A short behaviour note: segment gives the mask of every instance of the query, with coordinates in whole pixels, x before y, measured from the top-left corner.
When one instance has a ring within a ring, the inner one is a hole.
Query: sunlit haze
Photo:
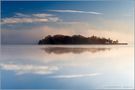
[[[109,1],[105,0],[106,1],[102,1],[98,0],[100,1],[84,1],[86,2],[78,1],[53,1],[55,2],[43,1],[39,2],[33,1],[34,2],[26,1],[18,1],[20,2],[15,1],[13,2],[7,1],[2,2],[1,21],[2,40],[2,44],[35,44],[39,42],[37,41],[48,35],[53,35],[57,34],[70,35],[78,34],[86,36],[88,36],[97,35],[95,36],[110,38],[114,40],[119,40],[119,42],[134,43],[134,12],[133,14],[134,9],[133,0],[117,0],[119,1],[113,0]]]

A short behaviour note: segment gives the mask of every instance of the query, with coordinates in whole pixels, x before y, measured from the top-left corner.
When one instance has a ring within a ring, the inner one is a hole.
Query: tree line
[[[94,36],[89,37],[85,37],[81,35],[74,35],[70,36],[64,35],[55,35],[53,36],[49,35],[44,38],[45,39],[39,40],[38,44],[118,44],[119,43],[118,40],[112,40],[109,38],[107,39],[103,37],[102,38],[92,35]]]

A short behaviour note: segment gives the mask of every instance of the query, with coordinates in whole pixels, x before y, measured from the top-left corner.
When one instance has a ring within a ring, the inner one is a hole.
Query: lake
[[[47,45],[43,46],[33,45],[5,45],[1,46],[1,54],[2,56],[0,65],[1,69],[1,88],[4,89],[47,89],[45,90],[53,89],[57,90],[62,89],[67,89],[86,90],[103,89],[134,89],[134,47],[130,45],[69,45],[65,46],[59,45],[58,46],[54,45],[51,46]]]

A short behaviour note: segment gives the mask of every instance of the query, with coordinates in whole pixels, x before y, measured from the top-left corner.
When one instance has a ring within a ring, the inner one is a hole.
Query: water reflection
[[[13,71],[17,74],[16,75],[32,74],[43,75],[51,74],[58,70],[58,67],[54,66],[46,66],[40,65],[42,66],[37,65],[27,64],[14,64],[16,63],[12,64],[7,64],[9,63],[5,64],[7,63],[3,64],[1,62],[0,66],[2,70]]]
[[[110,48],[106,47],[80,47],[72,47],[74,46],[69,47],[59,46],[61,47],[51,46],[47,46],[40,48],[42,47],[21,47],[15,46],[17,47],[10,46],[12,47],[4,47],[2,50],[2,54],[3,58],[1,63],[0,66],[2,70],[11,71],[15,72],[18,75],[30,74],[43,75],[52,74],[59,70],[62,67],[85,67],[90,65],[89,62],[92,58],[82,58],[84,59],[82,62],[81,57],[81,56],[90,57],[87,55],[92,55],[101,51],[108,51],[112,49]],[[77,62],[76,64],[75,57],[79,57],[81,58],[77,60],[78,64]],[[59,54],[66,54],[64,55],[60,55],[60,57],[59,58]],[[80,56],[76,55],[79,54],[80,54]],[[44,51],[46,52],[41,52]],[[53,56],[52,54],[53,52]],[[72,64],[71,62],[72,60]],[[62,63],[64,64],[61,64]],[[91,73],[90,74],[91,76]]]
[[[123,87],[130,87],[127,89],[132,89],[134,85],[134,54],[133,47],[121,46],[77,46],[79,47],[73,46],[58,46],[60,47],[52,46],[6,46],[2,47],[2,59],[0,64],[1,72],[1,76],[2,82],[1,84],[2,88],[7,89],[25,89],[59,89],[77,89],[75,90],[84,89],[91,89],[93,90],[97,88],[103,89],[106,88],[112,89],[113,86],[120,86],[116,88],[119,89],[123,89]]]
[[[109,50],[112,48],[80,48],[82,47],[78,48],[72,47],[73,48],[69,47],[46,47],[41,49],[50,54],[52,53],[57,54],[61,54],[70,53],[79,54],[84,52],[88,52],[95,53],[101,51]]]

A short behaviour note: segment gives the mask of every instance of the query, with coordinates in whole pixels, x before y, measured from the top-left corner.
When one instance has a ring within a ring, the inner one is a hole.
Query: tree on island
[[[70,36],[64,35],[55,35],[53,36],[49,35],[44,38],[45,39],[39,40],[38,44],[40,45],[45,44],[49,44],[54,45],[52,44],[61,45],[59,44],[65,45],[74,44],[72,45],[77,44],[119,44],[119,41],[117,40],[112,40],[109,38],[107,39],[103,37],[102,38],[92,35],[94,36],[89,37],[85,37],[81,35],[74,35]]]

